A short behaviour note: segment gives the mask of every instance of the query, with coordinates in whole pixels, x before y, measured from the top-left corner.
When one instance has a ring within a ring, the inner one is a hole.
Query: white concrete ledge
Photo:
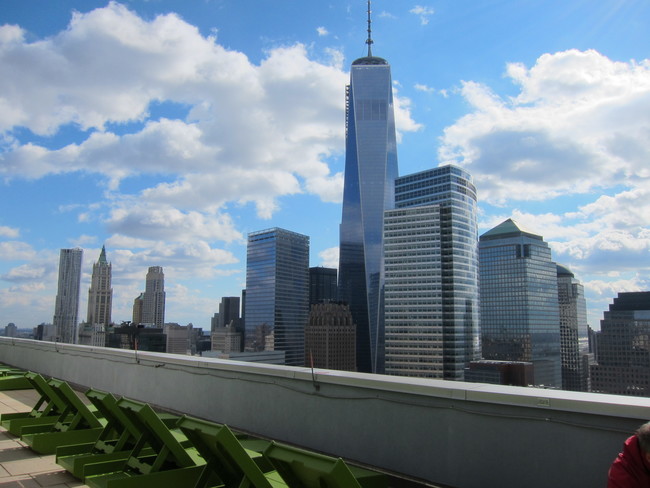
[[[235,428],[320,451],[418,479],[460,488],[569,486],[574,487],[605,486],[607,470],[626,436],[650,416],[650,399],[606,395],[374,375],[272,365],[5,338],[0,338],[0,361],[82,386],[97,388],[150,403],[155,406],[231,425]]]

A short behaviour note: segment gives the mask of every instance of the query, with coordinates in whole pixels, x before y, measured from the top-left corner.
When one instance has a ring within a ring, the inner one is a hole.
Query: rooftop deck
[[[1,338],[0,361],[68,381],[83,388],[92,387],[145,402],[162,409],[224,423],[236,429],[335,456],[422,483],[460,488],[492,487],[605,486],[607,469],[629,433],[650,417],[650,401],[639,398],[382,376],[243,363],[228,361]]]
[[[0,488],[37,488],[41,487],[56,488],[85,488],[86,486],[54,462],[55,455],[40,455],[31,450],[19,439],[0,427]],[[0,392],[0,414],[30,410],[38,398],[36,390],[12,390]]]

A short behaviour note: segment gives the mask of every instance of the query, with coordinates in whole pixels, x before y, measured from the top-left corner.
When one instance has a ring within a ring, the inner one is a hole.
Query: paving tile
[[[13,447],[7,447],[1,450],[0,451],[0,463],[3,465],[8,462],[14,462],[24,460],[26,459],[25,447],[21,446],[15,442],[12,441]]]
[[[65,487],[67,482],[71,481],[71,475],[67,471],[64,470],[56,472],[46,473],[32,475],[33,479],[42,487]]]
[[[41,488],[38,483],[34,480],[28,475],[24,475],[22,476],[15,476],[13,477],[0,479],[0,488]]]
[[[51,456],[38,457],[2,462],[2,466],[12,475],[33,474],[47,472],[64,471],[60,466],[55,463],[55,455],[49,455]]]

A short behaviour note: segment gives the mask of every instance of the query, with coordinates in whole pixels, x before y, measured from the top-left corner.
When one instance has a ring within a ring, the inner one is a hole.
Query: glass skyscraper
[[[525,230],[509,219],[479,237],[480,289],[480,320],[483,358],[488,360],[525,361],[533,363],[534,384],[561,388],[560,321],[556,264],[551,259],[551,250],[540,236]]]
[[[451,165],[397,178],[395,184],[395,209],[386,211],[384,228],[385,278],[386,374],[427,377],[453,380],[464,380],[464,370],[470,362],[480,358],[478,291],[478,256],[477,195],[469,173],[460,168]]]
[[[589,357],[588,330],[586,304],[583,285],[577,279],[568,267],[557,264],[558,293],[560,317],[562,372],[562,389],[574,391],[589,391]]]
[[[340,230],[339,299],[348,303],[357,328],[357,367],[358,371],[381,373],[384,369],[384,333],[383,292],[384,288],[383,263],[383,225],[384,211],[394,207],[394,181],[398,174],[395,126],[390,65],[384,59],[373,56],[369,47],[367,57],[359,58],[352,63],[350,82],[346,95],[346,156],[342,219]],[[369,38],[368,47],[373,41]]]
[[[58,281],[58,288],[55,305],[55,311],[53,321],[55,332],[55,340],[59,342],[69,343],[73,344],[77,342],[77,334],[79,299],[81,274],[81,269],[83,250],[78,248],[72,249],[60,249],[60,255]]]
[[[601,320],[597,346],[598,353],[597,360],[598,364],[591,366],[591,386],[593,392],[650,397],[650,290],[640,292],[621,292],[613,301]]]
[[[279,228],[273,228],[266,230],[250,233],[248,237],[246,283],[245,320],[246,347],[251,350],[251,341],[257,338],[266,336],[266,331],[273,334],[273,349],[285,351],[286,365],[304,366],[304,331],[309,315],[309,237]]]

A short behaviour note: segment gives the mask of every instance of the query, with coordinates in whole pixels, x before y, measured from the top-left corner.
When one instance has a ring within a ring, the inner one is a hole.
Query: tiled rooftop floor
[[[0,488],[38,488],[42,487],[55,488],[67,488],[72,487],[81,488],[88,487],[55,463],[55,455],[40,455],[32,450],[19,439],[0,427]],[[0,414],[12,412],[29,411],[39,398],[35,390],[12,390],[10,391],[0,391]]]

